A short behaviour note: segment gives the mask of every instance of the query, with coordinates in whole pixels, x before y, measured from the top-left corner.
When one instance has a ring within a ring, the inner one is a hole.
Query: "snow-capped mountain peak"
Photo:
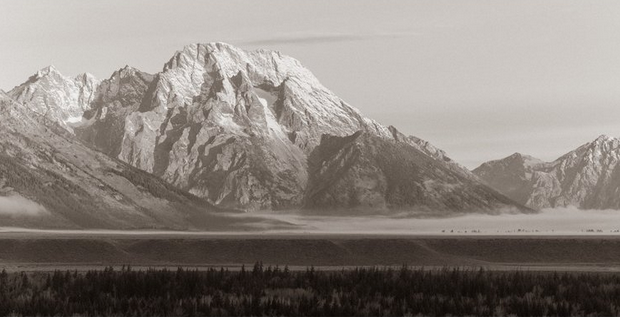
[[[482,210],[512,204],[509,200],[483,185],[468,171],[448,158],[443,151],[418,138],[404,135],[392,127],[386,127],[367,117],[323,86],[315,76],[297,60],[276,51],[264,50],[247,51],[224,43],[190,44],[173,54],[161,71],[153,76],[126,65],[101,82],[87,75],[70,78],[62,76],[53,68],[41,70],[40,75],[9,92],[15,100],[64,126],[87,144],[219,206],[248,209],[279,209],[304,207],[310,190],[318,190],[329,205],[348,208],[362,202],[385,201],[384,208],[429,208],[433,206],[454,210],[477,206]],[[357,155],[360,148],[373,149],[368,155]],[[325,191],[328,187],[344,195],[335,196]],[[394,171],[395,161],[408,171]],[[383,168],[368,165],[366,161],[381,163]],[[354,142],[349,142],[350,136],[365,136]],[[352,183],[341,179],[345,174],[347,180],[358,179]],[[322,171],[329,164],[329,174]],[[382,157],[393,152],[393,157]],[[468,202],[458,206],[457,201]]]
[[[110,79],[112,79],[116,77],[124,78],[126,77],[135,75],[138,72],[140,72],[140,70],[136,68],[132,67],[128,65],[125,65],[125,66],[119,69],[115,70],[109,78]]]
[[[320,85],[318,79],[296,59],[282,54],[278,51],[262,50],[246,51],[225,43],[219,43],[195,44],[187,45],[181,51],[177,51],[173,56],[164,66],[164,72],[176,68],[190,68],[198,70],[197,74],[201,74],[203,70],[215,71],[223,78],[230,78],[236,75],[241,71],[245,72],[254,83],[258,81],[269,82],[273,85],[278,86],[287,78],[294,77],[310,85]]]
[[[40,70],[27,81],[8,92],[8,95],[18,102],[29,108],[36,113],[54,121],[69,130],[71,130],[71,125],[80,121],[84,112],[90,108],[90,104],[94,97],[99,82],[93,75],[85,73],[77,76],[73,78],[62,75],[53,65],[51,65]]]
[[[42,78],[46,76],[62,76],[59,71],[58,71],[54,65],[50,65],[48,66],[43,68],[38,71],[37,72],[35,75],[36,78]]]
[[[610,141],[616,139],[613,137],[609,136],[605,134],[603,134],[596,138],[594,142],[605,142]]]
[[[598,148],[602,151],[612,151],[617,149],[620,145],[620,139],[606,135],[601,135],[591,143],[591,146],[594,147]]]
[[[606,135],[601,135],[594,140],[585,144],[549,163],[525,159],[515,162],[514,155],[501,160],[488,162],[475,169],[474,173],[484,180],[492,187],[520,202],[536,208],[574,206],[582,208],[591,208],[602,209],[607,208],[620,209],[620,198],[617,194],[620,188],[620,140]]]

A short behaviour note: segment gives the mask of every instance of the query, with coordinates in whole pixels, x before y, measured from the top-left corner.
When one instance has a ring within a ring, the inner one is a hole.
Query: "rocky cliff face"
[[[0,127],[0,221],[3,226],[37,227],[42,228],[125,228],[224,229],[231,221],[212,213],[219,210],[205,201],[173,187],[160,179],[87,147],[73,137],[48,126],[49,118],[44,117],[16,102],[6,94],[0,92],[0,118],[3,123]]]
[[[19,103],[26,104],[29,109],[42,116],[62,126],[67,130],[72,131],[72,127],[81,122],[84,111],[90,109],[90,105],[94,98],[95,92],[99,83],[92,75],[85,73],[72,78],[63,76],[54,66],[50,66],[39,71],[28,79],[28,81],[21,85],[14,88],[6,94]]]
[[[529,199],[532,194],[533,187],[531,183],[533,175],[537,169],[542,169],[545,163],[537,159],[529,156],[516,153],[503,159],[484,163],[473,171],[473,173],[483,179],[486,183],[500,192],[505,194],[509,197],[524,204],[528,203]]]
[[[479,184],[477,178],[468,171],[448,158],[443,151],[418,138],[405,136],[392,127],[385,127],[368,118],[329,91],[299,61],[274,51],[245,51],[223,43],[189,45],[178,52],[165,64],[162,72],[151,75],[126,67],[114,73],[111,77],[96,84],[94,91],[88,98],[59,98],[84,112],[79,125],[68,129],[92,147],[163,179],[181,189],[203,198],[218,206],[250,210],[299,208],[307,204],[309,188],[316,188],[316,175],[307,158],[321,146],[324,134],[341,138],[360,133],[414,149],[422,155],[472,184]],[[65,77],[54,75],[56,80],[44,85],[46,76],[35,76],[11,92],[24,105],[33,109],[49,109],[63,103],[44,98],[18,98],[25,91],[40,91],[40,95],[76,95]],[[50,117],[62,119],[73,116],[66,106],[62,112]],[[385,208],[396,208],[399,202],[386,199]],[[419,190],[401,194],[419,197]],[[485,208],[499,201],[482,203]],[[72,100],[90,100],[86,105]],[[68,127],[67,121],[58,120]],[[49,87],[42,91],[39,86]],[[55,83],[56,89],[49,88]]]
[[[573,206],[585,209],[620,209],[620,170],[618,163],[620,156],[620,140],[603,135],[592,142],[585,144],[553,161],[548,163],[526,156],[518,154],[500,160],[484,163],[472,172],[477,175],[491,186],[517,201],[534,208],[558,207]]]
[[[430,156],[408,142],[378,137],[369,133],[360,131],[350,136],[338,137],[325,135],[320,144],[309,157],[310,173],[311,177],[306,200],[306,208],[322,210],[331,208],[352,209],[374,213],[387,210],[418,211],[495,211],[514,204],[509,199],[483,185],[474,178],[464,177],[462,172],[454,172],[454,166]]]
[[[156,77],[143,101],[139,110],[127,116],[125,133],[119,158],[165,179],[182,188],[222,206],[239,207],[246,209],[290,208],[300,205],[308,177],[305,157],[318,143],[322,134],[347,135],[359,130],[371,130],[375,133],[388,133],[383,127],[361,116],[358,111],[349,106],[320,84],[316,78],[296,60],[272,51],[247,52],[225,44],[191,45],[176,53]]]
[[[98,85],[91,102],[83,113],[82,123],[74,128],[76,135],[97,149],[113,157],[118,157],[122,149],[123,139],[125,131],[125,121],[128,115],[138,110],[145,94],[154,77],[153,75],[142,72],[129,66],[125,67],[114,72],[109,78],[104,80]]]

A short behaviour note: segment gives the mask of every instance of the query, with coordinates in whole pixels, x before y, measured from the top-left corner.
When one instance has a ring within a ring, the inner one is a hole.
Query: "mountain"
[[[63,76],[54,66],[49,66],[39,71],[34,75],[29,78],[27,82],[9,91],[8,95],[17,102],[22,104],[27,103],[29,109],[59,124],[70,131],[73,124],[80,122],[84,111],[90,108],[90,104],[93,99],[95,91],[98,85],[98,81],[91,74],[82,74],[72,78]]]
[[[128,65],[114,72],[108,79],[100,82],[87,110],[83,112],[82,124],[75,126],[75,132],[78,137],[95,148],[113,157],[118,157],[122,149],[123,139],[125,132],[125,120],[127,116],[138,110],[145,94],[155,76],[142,72]]]
[[[90,88],[74,90],[70,79],[45,69],[8,93],[24,107],[32,109],[56,109],[56,112],[37,111],[76,136],[90,147],[156,176],[184,191],[200,197],[218,207],[250,210],[315,208],[314,200],[327,201],[314,195],[331,191],[334,175],[314,175],[318,171],[314,157],[324,157],[324,141],[331,137],[372,139],[367,148],[403,148],[402,153],[416,153],[411,158],[403,154],[402,174],[417,178],[400,187],[388,177],[386,186],[397,188],[399,198],[395,200],[390,191],[377,191],[375,195],[384,195],[382,206],[388,209],[410,208],[460,210],[466,208],[485,210],[517,205],[481,183],[476,176],[447,157],[445,153],[424,140],[404,135],[393,127],[386,127],[364,116],[321,84],[317,78],[297,60],[275,51],[260,50],[245,51],[224,43],[190,44],[174,54],[159,73],[148,74],[130,67],[120,69],[107,79],[77,86]],[[337,175],[351,175],[347,165],[336,165],[331,157],[323,163],[333,165],[329,170],[338,169]],[[357,208],[334,200],[333,205],[321,203],[322,208]],[[375,179],[386,177],[383,170],[369,169],[365,172]],[[384,158],[369,158],[383,153],[370,150],[363,158],[384,163]],[[338,151],[345,153],[350,146],[347,142],[335,142],[343,146]],[[81,120],[73,119],[77,108],[83,109]],[[86,106],[75,100],[88,101]],[[433,185],[419,187],[425,182]]]
[[[484,163],[472,172],[478,176],[491,186],[516,201],[536,209],[551,207],[561,207],[572,206],[585,209],[620,209],[620,168],[618,164],[620,157],[620,139],[602,135],[593,141],[585,144],[551,162],[545,162],[517,153],[503,159]]]
[[[375,213],[391,209],[406,211],[453,211],[468,212],[482,210],[494,210],[514,204],[511,200],[500,194],[489,189],[474,178],[464,177],[462,172],[455,172],[453,166],[431,157],[417,148],[401,141],[382,138],[367,132],[360,131],[350,136],[342,137],[324,135],[320,145],[309,155],[310,179],[306,200],[307,208],[321,210],[333,208],[350,209]]]
[[[220,209],[199,198],[180,190],[149,174],[87,147],[58,126],[50,126],[48,119],[16,102],[4,92],[0,92],[0,118],[3,123],[0,127],[0,221],[3,226],[50,228],[109,228],[114,229],[137,228],[196,229],[224,230],[237,224],[219,213]]]
[[[532,181],[532,175],[537,171],[533,170],[537,167],[543,167],[545,163],[533,157],[517,153],[503,159],[487,162],[483,164],[479,167],[473,170],[473,173],[482,179],[493,188],[513,199],[524,204],[529,204],[529,199],[532,193],[533,186]]]

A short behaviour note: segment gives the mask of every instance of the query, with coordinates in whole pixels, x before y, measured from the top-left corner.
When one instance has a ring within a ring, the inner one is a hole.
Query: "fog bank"
[[[42,206],[19,195],[11,195],[9,196],[0,196],[0,216],[37,216],[43,214],[47,214],[47,210]]]
[[[481,213],[462,214],[446,217],[443,213],[441,217],[433,218],[426,214],[420,217],[357,216],[315,216],[275,212],[263,213],[254,212],[243,214],[233,214],[228,217],[254,221],[244,221],[244,229],[233,231],[181,231],[159,230],[48,230],[7,227],[0,226],[0,234],[36,233],[45,234],[82,235],[86,233],[101,236],[127,235],[172,237],[177,236],[258,236],[272,234],[308,235],[316,234],[407,235],[469,236],[482,235],[521,235],[525,236],[556,235],[620,235],[620,210],[581,210],[574,208],[556,208],[528,214],[514,213],[485,214]],[[43,207],[22,197],[0,197],[0,215],[39,215],[47,212]]]
[[[312,216],[277,214],[261,214],[261,216],[285,221],[298,226],[298,232],[323,233],[423,234],[454,235],[458,234],[477,235],[548,235],[571,234],[620,234],[620,210],[581,210],[574,208],[545,209],[535,214],[503,213],[493,215],[477,213],[459,215],[452,217],[430,218],[401,217],[397,218],[383,216],[369,217],[346,217]]]

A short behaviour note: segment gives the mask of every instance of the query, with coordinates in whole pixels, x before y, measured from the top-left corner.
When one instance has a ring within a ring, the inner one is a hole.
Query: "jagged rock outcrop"
[[[407,141],[383,138],[361,131],[350,136],[340,137],[324,135],[321,144],[310,154],[309,161],[311,178],[306,201],[306,208],[321,210],[332,208],[354,209],[374,213],[387,210],[422,211],[496,211],[514,204],[511,200],[483,185],[474,179],[465,176],[460,172],[455,172],[451,165],[431,157]],[[513,210],[525,210],[517,207]]]
[[[489,185],[513,199],[533,208],[562,207],[571,206],[586,209],[620,209],[620,168],[618,164],[620,157],[620,139],[603,135],[591,142],[587,143],[551,162],[545,162],[517,153],[503,159],[485,163],[472,171]]]
[[[246,209],[286,208],[299,206],[307,180],[306,154],[317,145],[322,134],[347,135],[359,130],[372,130],[376,133],[386,133],[385,129],[371,120],[366,119],[320,84],[316,78],[296,60],[272,51],[247,52],[225,44],[191,45],[176,53],[156,77],[139,110],[127,116],[125,134],[119,158],[165,179],[182,188],[222,206],[240,206]]]
[[[68,129],[90,146],[163,179],[181,189],[203,198],[218,206],[249,210],[301,208],[308,202],[308,188],[323,185],[309,184],[309,179],[314,179],[313,168],[308,166],[308,157],[320,146],[323,136],[346,137],[358,132],[417,150],[422,155],[472,184],[478,184],[478,179],[466,169],[449,159],[444,152],[419,138],[405,136],[392,127],[386,127],[366,117],[328,90],[299,61],[275,51],[245,51],[223,43],[189,45],[175,54],[165,65],[162,72],[151,75],[126,67],[96,85],[87,105],[79,104],[84,113],[80,124]],[[12,91],[14,96],[21,96],[23,91],[45,91],[36,87],[57,84],[59,92],[47,91],[56,95],[75,95],[66,78],[55,74],[56,81],[51,81],[45,76],[35,76]],[[20,98],[21,103],[34,109],[46,109],[61,103],[42,98]],[[388,199],[385,204],[386,208],[397,208],[399,203]],[[404,194],[415,200],[421,193],[412,191]],[[57,114],[51,117],[65,118],[71,115]],[[480,201],[482,209],[491,205]],[[414,205],[407,203],[400,207],[410,207]],[[463,205],[474,207],[475,203]]]
[[[89,109],[99,83],[93,76],[87,73],[79,75],[73,78],[63,76],[54,66],[49,66],[39,71],[34,75],[29,78],[27,82],[9,91],[7,95],[19,103],[26,104],[29,109],[42,116],[58,124],[71,131],[73,126],[81,122],[84,111]]]
[[[125,66],[112,74],[109,78],[104,80],[98,85],[93,98],[83,115],[83,123],[75,128],[76,135],[97,149],[113,157],[118,157],[122,149],[123,139],[125,132],[125,121],[128,115],[138,110],[150,84],[153,80],[154,76],[131,67]]]
[[[56,133],[54,129],[47,126],[50,120],[16,102],[4,93],[0,93],[0,118],[3,123],[0,127],[0,221],[3,226],[50,228],[104,228],[121,229],[125,228],[222,229],[234,221],[212,213],[219,210],[207,202],[178,189],[160,179],[87,147],[71,136]]]

